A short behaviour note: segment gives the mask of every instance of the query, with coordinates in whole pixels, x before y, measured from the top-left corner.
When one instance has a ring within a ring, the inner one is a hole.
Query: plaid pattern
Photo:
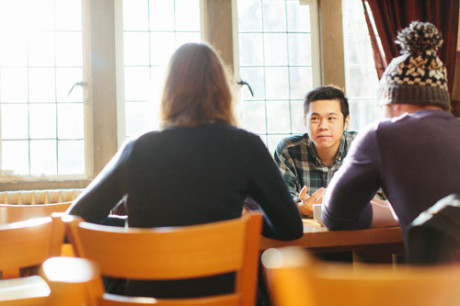
[[[344,131],[334,163],[331,167],[322,164],[317,154],[313,143],[307,134],[291,136],[284,139],[279,143],[274,155],[274,159],[280,169],[282,175],[291,195],[296,200],[301,189],[305,185],[308,189],[308,194],[312,194],[321,187],[327,187],[332,177],[341,165],[348,151],[352,141],[358,133],[354,131]]]

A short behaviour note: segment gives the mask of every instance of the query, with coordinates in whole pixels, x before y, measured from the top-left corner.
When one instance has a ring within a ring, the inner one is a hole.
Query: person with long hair
[[[264,216],[263,234],[268,237],[285,240],[300,238],[303,232],[301,218],[277,167],[265,145],[258,136],[236,127],[232,81],[217,53],[207,43],[187,43],[178,48],[171,58],[167,72],[161,102],[162,129],[146,133],[126,144],[68,209],[69,214],[81,216],[88,222],[99,223],[107,216],[112,208],[123,199],[126,199],[127,220],[130,227],[151,227],[192,225],[241,217],[244,201],[249,195],[259,204]],[[190,296],[234,291],[232,276],[226,275],[182,284],[180,288],[171,286],[171,282],[144,282],[132,281],[125,294],[134,295],[163,297],[174,296]]]

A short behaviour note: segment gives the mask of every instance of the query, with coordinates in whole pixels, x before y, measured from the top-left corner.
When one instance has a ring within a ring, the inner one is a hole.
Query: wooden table
[[[293,246],[297,246],[305,248],[314,253],[320,254],[325,253],[352,252],[355,260],[367,262],[393,262],[403,260],[404,256],[404,248],[402,232],[399,227],[393,227],[357,230],[335,231],[329,231],[325,228],[320,226],[317,222],[311,219],[303,219],[304,234],[301,238],[290,241],[281,241],[262,237],[260,249],[263,250],[270,248],[275,248]]]

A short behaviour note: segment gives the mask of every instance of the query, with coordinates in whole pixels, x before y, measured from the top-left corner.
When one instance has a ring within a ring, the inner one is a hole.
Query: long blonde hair
[[[193,127],[208,122],[224,122],[232,125],[236,125],[234,110],[234,100],[232,88],[230,84],[230,78],[220,58],[210,45],[203,43],[186,43],[177,49],[171,58],[166,76],[161,102],[161,118],[164,126],[174,126]]]

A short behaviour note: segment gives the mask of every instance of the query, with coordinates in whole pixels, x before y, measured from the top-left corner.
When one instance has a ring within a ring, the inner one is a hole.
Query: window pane
[[[353,130],[359,130],[370,122],[382,118],[383,114],[375,99],[377,93],[378,83],[378,79],[377,74],[372,56],[372,49],[366,21],[365,21],[362,0],[343,0],[344,34],[345,76],[346,76],[346,91],[350,106],[350,123],[349,128]],[[367,84],[363,87],[363,79]]]
[[[27,73],[26,69],[20,68],[4,68],[0,70],[0,98],[1,102],[27,102]]]
[[[9,104],[3,104],[1,110],[2,134],[2,139],[28,139],[28,112],[27,105],[21,104],[17,105]]]
[[[198,32],[176,32],[176,46],[180,46],[188,42],[200,42],[201,40],[201,34]]]
[[[286,50],[287,50],[287,35],[284,33],[265,33],[264,36],[265,66],[286,66],[288,63],[288,58]]]
[[[29,71],[29,96],[30,102],[55,102],[55,70],[52,68],[31,68]]]
[[[248,130],[254,133],[262,134],[266,133],[266,120],[265,105],[264,101],[253,101],[244,103],[240,106],[241,112],[241,124]]]
[[[150,94],[150,73],[149,68],[145,67],[139,68],[129,67],[125,67],[125,99],[128,100],[146,101]]]
[[[150,48],[150,59],[152,65],[161,65],[168,62],[171,55],[174,52],[176,44],[175,41],[175,34],[172,32],[154,32],[150,34],[150,41],[154,41],[161,42],[161,46],[159,45]],[[148,45],[144,49],[148,51]],[[145,41],[148,43],[148,40]]]
[[[83,103],[83,88],[79,86],[72,87],[77,82],[83,80],[83,72],[82,68],[56,68],[56,90],[57,98],[58,102],[76,102]],[[69,95],[69,90],[73,87],[73,90]]]
[[[310,66],[312,65],[311,42],[311,35],[306,33],[292,33],[288,35],[288,39],[289,61],[290,65],[297,65]]]
[[[267,139],[266,144],[270,152],[274,152],[277,146],[282,139],[289,136],[289,134],[281,134],[277,135],[275,134],[271,134],[267,136]]]
[[[81,32],[56,32],[56,66],[82,66],[82,45]]]
[[[159,102],[159,94],[163,81],[163,73],[171,55],[177,47],[186,42],[201,41],[200,24],[200,0],[154,0],[138,1],[124,0],[123,4],[124,40],[124,91],[125,137],[130,137],[139,132],[154,128],[159,126],[158,110]],[[136,30],[136,32],[128,32],[128,30]]]
[[[312,67],[290,67],[289,70],[290,92],[290,99],[303,99],[308,92],[313,89],[312,71]]]
[[[149,0],[129,0],[129,2],[123,1],[123,30],[142,30],[148,28],[148,16],[149,10],[148,8],[149,4]]]
[[[54,104],[36,104],[30,106],[30,138],[35,139],[52,138],[56,138],[56,108]]]
[[[30,142],[31,168],[31,175],[41,175],[45,174],[52,175],[57,175],[57,167],[56,163],[57,159],[56,152],[56,140],[43,140],[37,141],[33,140]]]
[[[126,65],[149,65],[149,41],[147,32],[125,32],[124,37],[124,59]]]
[[[150,1],[150,18],[146,17],[144,21],[150,21],[150,27],[152,31],[174,31],[175,28],[174,25],[175,18],[174,13],[174,1],[168,1],[159,0],[155,1]],[[130,2],[124,1],[125,4]],[[132,4],[128,4],[125,6],[129,6]],[[146,28],[145,26],[142,28]],[[138,16],[135,17],[138,18]]]
[[[286,5],[285,1],[273,0],[266,0],[262,1],[263,7],[263,23],[264,31],[269,32],[286,32]]]
[[[310,7],[306,5],[306,9],[298,9],[298,5],[297,1],[286,1],[287,11],[287,23],[289,32],[310,32]]]
[[[33,24],[33,30],[53,30],[55,27],[55,22],[60,24],[65,21],[66,18],[73,18],[68,14],[65,16],[56,16],[54,8],[55,4],[55,0],[41,0],[37,1],[33,0],[20,0],[14,2],[21,3],[22,1],[22,5],[27,5],[27,19],[29,27]],[[59,1],[58,4],[63,3],[64,5],[68,5],[72,6],[72,2],[76,1]],[[7,0],[5,2],[12,2]],[[70,7],[76,9],[78,8]],[[21,10],[24,12],[24,9]]]
[[[264,99],[265,97],[264,68],[245,68],[241,67],[240,70],[241,79],[247,82],[251,86],[254,96],[252,96],[247,86],[242,87],[242,96],[243,100],[258,99]]]
[[[2,170],[6,171],[10,174],[20,175],[29,174],[29,150],[27,141],[2,141]]]
[[[177,31],[193,31],[200,32],[200,10],[199,1],[193,0],[175,0],[175,26]]]
[[[246,86],[241,87],[241,122],[243,127],[260,135],[271,151],[275,148],[279,140],[292,134],[305,131],[303,124],[302,100],[305,95],[313,86],[312,50],[310,24],[310,5],[300,5],[299,1],[267,0],[250,1],[238,0],[238,13],[240,78],[250,84],[254,93],[253,97]]]
[[[289,82],[288,69],[287,67],[283,68],[279,67],[268,67],[265,69],[266,95],[267,99],[289,99]]]
[[[243,66],[255,66],[253,65],[261,66],[263,65],[264,59],[263,54],[264,50],[263,39],[263,35],[259,34],[248,34],[244,33],[239,35],[240,60],[240,65]]]
[[[267,132],[270,133],[282,133],[290,130],[290,121],[291,123],[289,101],[271,101],[267,103],[267,123],[268,121]]]
[[[55,57],[54,32],[48,31],[44,31],[42,32],[35,32],[33,36],[30,38],[29,61],[29,66],[53,66],[54,64]]]
[[[81,31],[82,27],[81,5],[80,1],[70,0],[60,0],[55,2],[57,14],[55,14],[56,18],[56,30],[62,30],[71,31],[73,30],[77,31]]]
[[[72,173],[80,175],[85,174],[85,153],[83,149],[73,152],[71,157],[57,154],[58,137],[84,142],[83,89],[78,85],[69,93],[74,83],[83,81],[82,5],[81,0],[0,0],[0,40],[2,44],[0,51],[0,89],[1,125],[0,146],[2,159],[0,169],[9,170],[14,174],[29,176],[54,176],[58,174],[57,165],[71,158],[78,161]]]
[[[306,132],[306,130],[304,118],[304,105],[303,100],[295,100],[291,101],[291,116],[292,120],[291,125],[292,123],[292,133],[297,134],[302,134]]]
[[[128,125],[126,133],[129,135],[139,135],[140,133],[159,128],[158,121],[154,119],[159,117],[158,109],[154,109],[152,103],[144,102],[127,102],[125,105],[126,119],[133,124]]]
[[[84,140],[78,141],[58,141],[58,174],[64,175],[79,174],[81,173],[81,169],[84,169]]]
[[[262,19],[261,2],[257,0],[248,0],[244,1],[238,1],[238,23],[240,32],[262,32]]]
[[[0,66],[22,66],[27,65],[27,41],[24,36],[19,36],[15,35],[15,33],[10,31],[11,24],[4,28],[0,29],[0,40],[2,43],[3,48],[0,48]],[[0,21],[0,26],[2,24]]]
[[[350,97],[359,98],[367,98],[371,99],[375,96],[378,90],[378,81],[376,71],[372,71],[369,66],[359,65],[349,65],[348,68],[349,75],[351,76],[347,84],[347,93]],[[366,82],[366,86],[362,86],[364,81]],[[374,104],[375,102],[370,101],[369,100],[370,104]]]
[[[83,105],[79,104],[59,104],[58,107],[58,137],[61,139],[82,139],[84,134],[83,123]]]

